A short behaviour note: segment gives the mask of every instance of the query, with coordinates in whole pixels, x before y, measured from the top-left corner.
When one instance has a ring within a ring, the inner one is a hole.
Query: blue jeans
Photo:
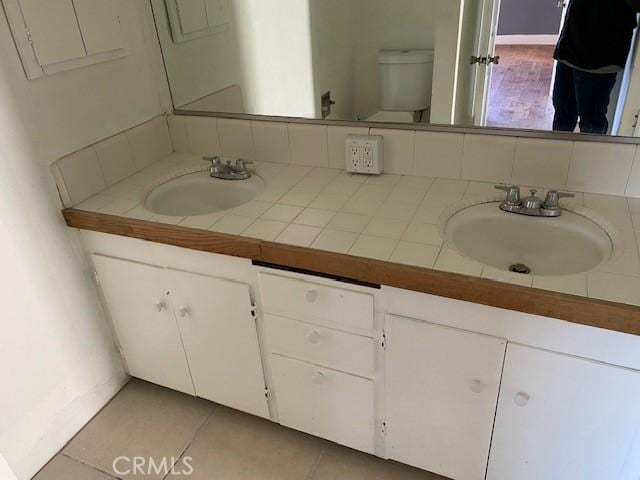
[[[584,133],[607,134],[609,125],[607,115],[611,93],[616,83],[618,73],[601,74],[586,72],[570,67],[558,61],[556,72],[556,77],[553,95],[553,102],[555,110],[555,115],[552,130],[573,132],[580,118],[580,131]]]

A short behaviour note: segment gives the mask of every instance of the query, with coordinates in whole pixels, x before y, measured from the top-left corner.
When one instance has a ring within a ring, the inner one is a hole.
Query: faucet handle
[[[254,162],[250,160],[240,158],[236,160],[236,166],[235,168],[236,172],[246,172],[247,170],[246,165],[253,164]]]
[[[217,156],[203,156],[202,159],[204,161],[213,163],[212,164],[212,166],[220,164],[222,159],[220,158],[222,157],[215,155]]]
[[[559,208],[560,198],[575,198],[575,194],[566,192],[559,192],[555,190],[550,190],[547,194],[545,201],[543,205],[545,209],[555,209]]]
[[[508,206],[517,206],[521,205],[520,190],[521,189],[517,186],[499,185],[495,185],[494,189],[507,192],[507,196],[505,202]]]

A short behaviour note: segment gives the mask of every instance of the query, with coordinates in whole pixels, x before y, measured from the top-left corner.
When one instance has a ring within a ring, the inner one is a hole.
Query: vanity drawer
[[[373,381],[272,354],[271,359],[280,424],[365,452],[374,453],[374,385]]]
[[[266,312],[311,322],[319,321],[362,331],[372,331],[374,323],[374,300],[373,295],[350,290],[313,283],[297,279],[262,273],[260,277],[260,288],[263,304]]]
[[[294,357],[314,363],[363,376],[372,377],[374,373],[374,342],[372,338],[321,327],[294,320],[272,315],[265,315],[265,322],[271,351]]]

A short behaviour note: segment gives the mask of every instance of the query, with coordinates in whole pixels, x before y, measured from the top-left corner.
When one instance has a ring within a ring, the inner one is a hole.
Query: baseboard
[[[496,45],[556,45],[559,38],[559,34],[543,34],[541,35],[498,35],[496,38]]]

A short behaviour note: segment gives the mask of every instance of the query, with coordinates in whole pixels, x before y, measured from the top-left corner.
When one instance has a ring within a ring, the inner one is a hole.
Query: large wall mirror
[[[640,68],[636,31],[639,0],[159,0],[151,0],[176,110],[409,124],[435,124],[549,131],[555,130],[631,137],[640,135],[637,118],[640,107]],[[553,57],[559,42],[560,64]]]

